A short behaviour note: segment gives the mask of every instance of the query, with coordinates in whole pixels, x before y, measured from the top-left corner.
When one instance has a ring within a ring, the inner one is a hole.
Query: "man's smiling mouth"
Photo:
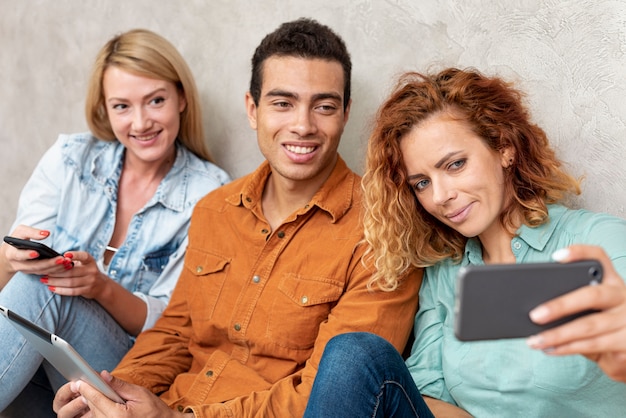
[[[285,148],[290,152],[298,154],[306,154],[310,153],[314,151],[316,147],[311,146],[307,146],[307,147],[303,146],[285,145]]]

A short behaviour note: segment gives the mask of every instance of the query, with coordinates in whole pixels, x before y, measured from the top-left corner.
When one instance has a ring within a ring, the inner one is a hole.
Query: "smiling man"
[[[168,307],[154,327],[138,337],[134,347],[108,378],[112,386],[127,402],[123,405],[113,403],[84,383],[70,383],[58,391],[54,406],[60,417],[73,417],[87,407],[97,416],[136,417],[152,416],[241,417],[297,417],[303,414],[323,349],[330,338],[345,331],[368,331],[381,335],[402,351],[410,333],[422,272],[411,271],[396,291],[388,292],[368,286],[373,271],[363,263],[364,253],[360,178],[348,168],[336,151],[349,116],[351,60],[344,43],[331,29],[307,18],[286,23],[264,38],[253,56],[250,89],[245,98],[249,124],[257,132],[258,144],[266,160],[256,171],[206,196],[196,207],[191,222],[185,267]]]

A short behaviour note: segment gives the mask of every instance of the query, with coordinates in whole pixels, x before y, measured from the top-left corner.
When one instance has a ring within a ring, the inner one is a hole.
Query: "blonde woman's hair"
[[[512,198],[499,217],[502,225],[514,234],[520,220],[528,226],[535,227],[548,221],[547,204],[561,202],[571,195],[580,193],[579,182],[564,171],[543,130],[531,122],[529,113],[522,101],[523,94],[501,79],[486,77],[477,71],[448,68],[438,73],[427,75],[410,72],[402,75],[394,90],[378,111],[369,140],[366,158],[366,167],[362,182],[365,206],[365,238],[369,245],[367,261],[372,262],[376,269],[370,283],[388,290],[396,289],[401,278],[410,268],[430,266],[446,258],[458,261],[462,258],[467,238],[434,218],[419,203],[407,181],[407,172],[400,149],[400,141],[414,127],[434,114],[445,112],[467,122],[491,150],[498,151],[512,146],[515,158],[505,173],[505,194]]]
[[[168,41],[156,33],[143,29],[133,29],[114,37],[105,44],[98,54],[89,81],[85,110],[88,125],[92,133],[100,139],[110,141],[116,139],[109,121],[104,101],[104,96],[102,83],[105,70],[112,66],[138,75],[167,81],[173,83],[185,97],[186,105],[180,116],[180,130],[177,138],[193,153],[204,160],[213,161],[206,144],[202,122],[202,113],[199,95],[194,78],[187,64],[176,48]]]

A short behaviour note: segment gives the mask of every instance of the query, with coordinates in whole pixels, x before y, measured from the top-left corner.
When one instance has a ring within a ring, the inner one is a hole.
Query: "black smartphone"
[[[37,251],[39,255],[36,259],[47,259],[56,257],[62,255],[57,252],[51,248],[46,245],[39,242],[29,240],[21,239],[9,236],[5,236],[4,239],[5,242],[19,249],[24,250],[33,250]]]
[[[542,325],[536,324],[529,319],[529,312],[542,303],[583,286],[600,284],[603,274],[602,265],[594,259],[569,263],[535,263],[468,266],[461,268],[457,277],[455,304],[454,333],[459,340],[466,341],[527,337],[549,328],[554,327],[591,312],[585,311]]]

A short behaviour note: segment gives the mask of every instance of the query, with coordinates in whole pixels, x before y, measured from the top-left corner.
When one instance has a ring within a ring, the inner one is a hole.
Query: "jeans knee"
[[[364,332],[352,332],[338,335],[334,337],[327,343],[322,360],[327,362],[343,364],[356,364],[365,365],[374,363],[378,363],[380,359],[398,355],[396,349],[387,341],[376,334]]]

